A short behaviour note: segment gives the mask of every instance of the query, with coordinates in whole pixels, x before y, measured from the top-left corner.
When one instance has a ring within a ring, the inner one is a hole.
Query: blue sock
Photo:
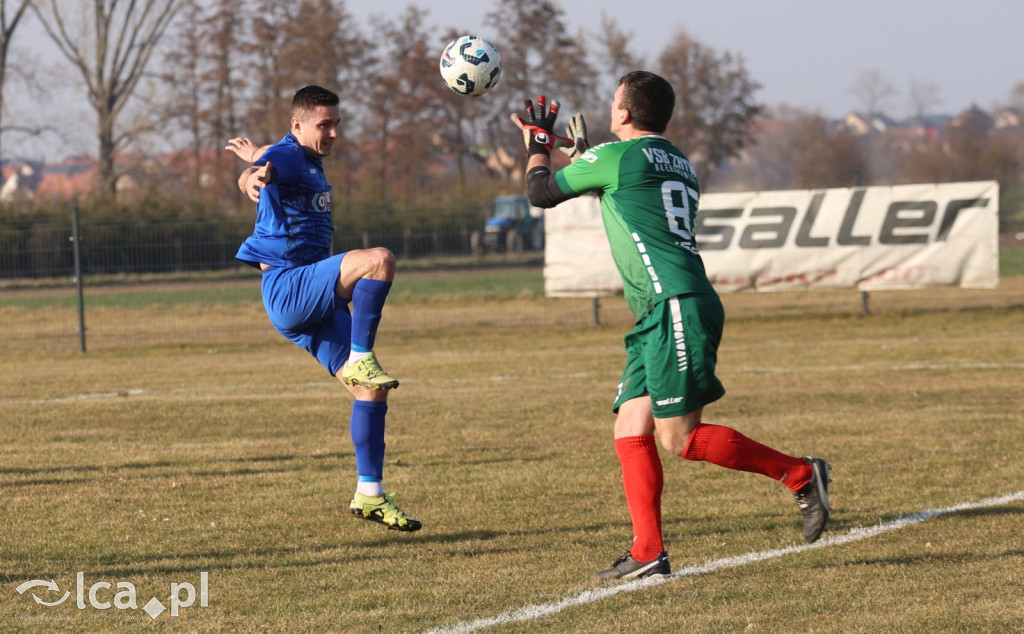
[[[376,480],[382,480],[385,449],[385,417],[388,407],[386,401],[370,401],[354,400],[350,421],[350,433],[355,452],[358,478],[372,478]]]
[[[372,351],[377,331],[382,315],[383,306],[392,285],[391,282],[363,278],[357,281],[354,287],[351,305],[352,318],[351,341],[353,349],[357,350]]]

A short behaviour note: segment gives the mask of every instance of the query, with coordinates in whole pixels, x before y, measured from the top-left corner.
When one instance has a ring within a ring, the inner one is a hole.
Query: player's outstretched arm
[[[245,138],[233,138],[228,141],[225,149],[233,152],[242,160],[252,164],[271,146],[267,145],[258,148],[248,137]]]

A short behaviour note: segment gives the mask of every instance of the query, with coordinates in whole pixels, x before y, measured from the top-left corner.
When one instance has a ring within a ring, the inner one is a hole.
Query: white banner
[[[611,256],[609,243],[603,225],[598,198],[594,195],[585,195],[567,201],[545,211],[545,265],[544,269],[545,295],[553,297],[601,296],[621,293],[623,287],[621,278]]]
[[[745,290],[771,291],[823,288],[856,288],[861,290],[914,289],[938,286],[993,288],[998,285],[998,182],[976,182],[834,189],[705,194],[701,197],[695,233],[708,275],[721,293]],[[549,296],[592,296],[621,292],[621,282],[611,258],[596,196],[586,196],[562,204],[546,213],[545,290]]]

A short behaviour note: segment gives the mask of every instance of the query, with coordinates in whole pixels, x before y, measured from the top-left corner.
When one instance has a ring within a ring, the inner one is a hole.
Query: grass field
[[[41,349],[30,336],[4,337],[0,349],[0,631],[102,631],[141,626],[170,631],[407,632],[486,629],[491,632],[607,632],[668,630],[706,632],[1020,632],[1024,626],[1024,494],[983,507],[952,507],[1024,492],[1024,278],[1004,279],[999,291],[944,291],[871,295],[872,314],[862,317],[852,293],[725,297],[728,321],[719,372],[730,394],[706,411],[706,421],[725,424],[789,453],[821,455],[833,463],[833,522],[819,548],[802,549],[799,515],[789,492],[773,480],[665,456],[664,531],[675,571],[690,572],[661,584],[631,584],[615,594],[587,580],[627,548],[631,534],[611,437],[611,412],[629,318],[608,298],[603,326],[587,323],[587,304],[538,298],[528,281],[504,279],[459,286],[458,298],[444,281],[421,281],[433,290],[397,295],[386,315],[377,349],[385,366],[404,381],[390,400],[386,486],[425,528],[405,535],[351,518],[345,508],[354,486],[354,460],[346,431],[350,399],[310,358],[272,333],[247,290],[169,289],[144,302],[107,300],[89,313],[95,344],[85,356],[72,347]],[[4,328],[26,321],[40,333],[66,332],[66,318],[45,294],[0,302]],[[205,578],[209,597],[153,619],[141,609],[149,601],[186,604],[190,587],[199,591]],[[151,324],[146,318],[170,306],[179,319]],[[221,334],[215,345],[194,336],[197,329]],[[40,585],[18,592],[23,583],[54,580],[56,590]],[[134,585],[137,609],[127,608],[127,584]]]

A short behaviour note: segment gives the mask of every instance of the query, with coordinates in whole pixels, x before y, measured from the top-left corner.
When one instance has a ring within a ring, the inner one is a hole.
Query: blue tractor
[[[475,231],[471,237],[471,246],[474,252],[480,254],[488,252],[519,252],[525,250],[539,251],[544,249],[544,209],[532,207],[525,196],[505,195],[494,198],[490,216],[486,222],[482,234]]]

